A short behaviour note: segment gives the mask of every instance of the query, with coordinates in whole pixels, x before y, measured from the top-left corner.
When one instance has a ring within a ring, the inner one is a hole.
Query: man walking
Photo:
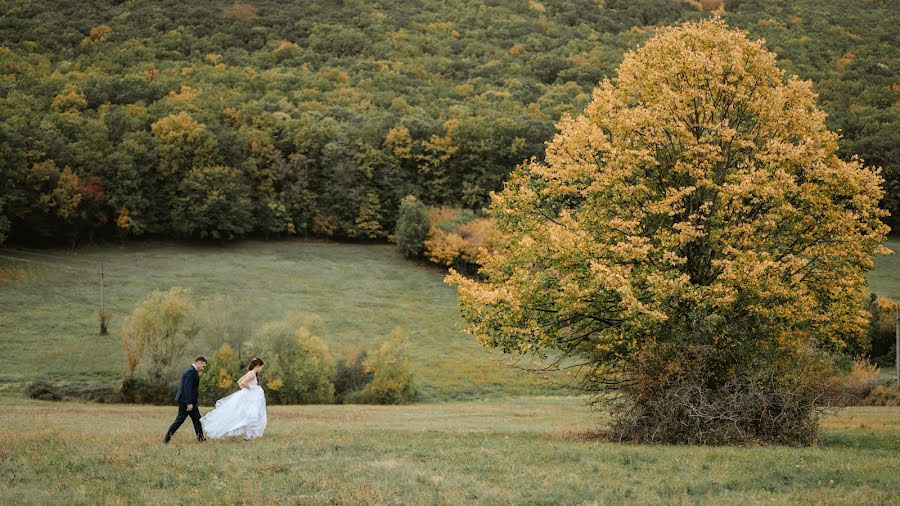
[[[176,395],[176,399],[179,407],[178,414],[170,427],[167,431],[164,437],[164,443],[168,444],[172,437],[188,416],[191,418],[198,441],[202,442],[206,440],[203,434],[203,430],[200,421],[201,416],[199,412],[198,402],[199,386],[199,373],[203,371],[208,363],[204,356],[200,356],[195,359],[192,365],[185,370],[182,375],[180,385]]]

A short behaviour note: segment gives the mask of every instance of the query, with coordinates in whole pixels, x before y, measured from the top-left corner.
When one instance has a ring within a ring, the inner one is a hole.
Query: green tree
[[[420,257],[424,250],[424,243],[427,238],[431,225],[426,206],[412,195],[408,195],[401,202],[394,239],[405,255],[412,257]]]
[[[231,167],[218,166],[192,169],[179,186],[179,195],[174,205],[172,219],[175,226],[183,235],[220,240],[239,238],[252,230],[253,203],[250,197],[250,191],[243,177],[239,171]]]

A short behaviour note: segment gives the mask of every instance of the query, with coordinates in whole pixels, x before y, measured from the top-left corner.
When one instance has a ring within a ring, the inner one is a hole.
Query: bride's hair
[[[264,364],[264,363],[261,359],[257,358],[253,357],[255,358],[252,358],[248,366],[248,371],[253,369],[257,366],[265,365]]]

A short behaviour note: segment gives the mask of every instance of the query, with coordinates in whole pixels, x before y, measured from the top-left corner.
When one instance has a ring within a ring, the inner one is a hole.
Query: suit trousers
[[[191,417],[195,432],[199,438],[203,436],[203,430],[200,421],[201,416],[198,407],[195,403],[191,411],[187,411],[187,404],[179,403],[179,411],[174,421],[168,430],[168,435],[174,435],[175,433],[183,423],[187,417]]]

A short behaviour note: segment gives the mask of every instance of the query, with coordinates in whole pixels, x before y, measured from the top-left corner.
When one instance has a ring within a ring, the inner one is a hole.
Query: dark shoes
[[[164,437],[163,442],[165,444],[169,444],[171,440],[172,436],[173,435],[167,432]],[[204,435],[198,433],[197,438],[198,442],[203,442],[207,441],[207,440]]]

